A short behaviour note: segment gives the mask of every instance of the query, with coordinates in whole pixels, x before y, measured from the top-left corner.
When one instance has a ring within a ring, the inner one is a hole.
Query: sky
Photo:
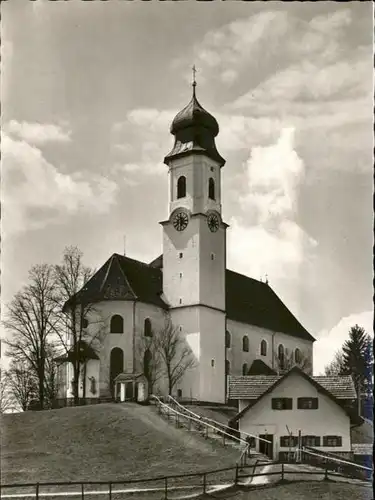
[[[202,105],[217,118],[220,128],[216,147],[227,163],[222,170],[223,219],[229,224],[227,262],[229,268],[257,279],[269,279],[269,284],[315,338],[314,371],[320,373],[347,336],[350,327],[357,323],[372,334],[372,265],[373,117],[372,2],[192,2],[86,2],[72,0],[63,2],[13,0],[1,4],[2,46],[2,227],[1,286],[3,307],[27,281],[28,270],[36,263],[59,263],[65,246],[76,245],[83,251],[86,264],[98,269],[113,253],[122,253],[148,263],[162,252],[162,228],[158,223],[168,216],[168,170],[162,160],[174,144],[168,128],[174,116],[191,99],[192,64],[196,64],[197,96]]]

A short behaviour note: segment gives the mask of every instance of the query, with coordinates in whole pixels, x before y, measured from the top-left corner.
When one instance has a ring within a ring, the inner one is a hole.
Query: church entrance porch
[[[142,373],[134,374],[120,373],[115,379],[115,386],[114,384],[115,392],[115,400],[121,402],[130,401],[143,402],[147,401],[148,397],[148,385],[146,377]]]

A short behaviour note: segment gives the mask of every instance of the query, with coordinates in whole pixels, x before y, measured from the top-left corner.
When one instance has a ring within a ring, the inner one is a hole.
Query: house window
[[[185,176],[181,176],[178,178],[177,185],[177,199],[182,198],[186,196],[186,178]]]
[[[341,447],[342,445],[342,437],[340,436],[324,436],[323,439],[323,446],[332,447]]]
[[[211,260],[214,260],[215,258],[215,254],[213,253],[211,253]]]
[[[208,189],[208,195],[209,199],[215,200],[215,185],[213,177],[209,178]]]
[[[230,373],[230,363],[227,359],[225,362],[225,374],[227,377]]]
[[[182,398],[182,391],[183,390],[179,389],[177,391],[177,396],[178,398]]]
[[[297,348],[296,348],[294,353],[295,363],[298,364],[301,362],[301,351]]]
[[[182,304],[182,298],[180,298],[179,301],[180,304]]]
[[[225,342],[226,348],[230,348],[231,346],[231,335],[229,331],[226,331],[225,336]]]
[[[290,448],[295,447],[298,445],[298,436],[281,436],[280,439],[280,447],[286,447]]]
[[[320,436],[302,436],[302,445],[305,446],[309,446],[313,447],[320,446]]]
[[[242,375],[245,376],[247,375],[248,371],[248,367],[247,363],[244,363],[242,367]]]
[[[179,258],[182,259],[183,258],[183,254],[181,251],[179,254]]]
[[[297,399],[297,408],[300,409],[318,409],[318,398],[302,397]]]
[[[249,341],[248,336],[244,336],[243,339],[243,344],[242,349],[243,347],[243,352],[249,352]]]
[[[183,275],[183,274],[181,272],[179,275],[181,279]]]
[[[211,367],[214,367],[215,363],[215,361],[213,358],[211,361]]]
[[[82,328],[84,329],[88,327],[88,320],[85,318],[83,318],[82,321]]]
[[[151,320],[148,318],[147,317],[144,321],[144,336],[147,337],[152,337],[152,331]]]
[[[284,347],[281,343],[278,347],[278,355],[279,367],[281,370],[284,369],[285,365],[285,358]]]
[[[260,353],[262,356],[266,356],[267,354],[267,342],[264,340],[261,341],[260,349]]]
[[[118,315],[113,315],[110,322],[110,333],[121,334],[123,333],[123,320],[122,316]]]
[[[291,398],[272,398],[272,409],[277,410],[292,410],[293,404],[293,399]]]

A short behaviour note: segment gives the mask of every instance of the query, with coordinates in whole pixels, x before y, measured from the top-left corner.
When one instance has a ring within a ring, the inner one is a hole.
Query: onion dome
[[[172,159],[194,153],[197,154],[204,154],[216,161],[222,166],[225,164],[225,160],[221,157],[216,148],[215,139],[219,132],[219,127],[216,119],[201,106],[197,99],[195,90],[196,84],[194,80],[193,87],[193,95],[188,105],[177,114],[172,123],[170,129],[171,134],[175,136],[175,143],[171,152],[165,157],[164,162],[168,165]]]

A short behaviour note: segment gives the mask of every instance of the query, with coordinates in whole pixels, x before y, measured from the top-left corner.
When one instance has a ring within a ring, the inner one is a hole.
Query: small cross
[[[196,81],[195,76],[197,71],[195,65],[195,63],[192,68],[193,76],[193,86],[196,86]]]

